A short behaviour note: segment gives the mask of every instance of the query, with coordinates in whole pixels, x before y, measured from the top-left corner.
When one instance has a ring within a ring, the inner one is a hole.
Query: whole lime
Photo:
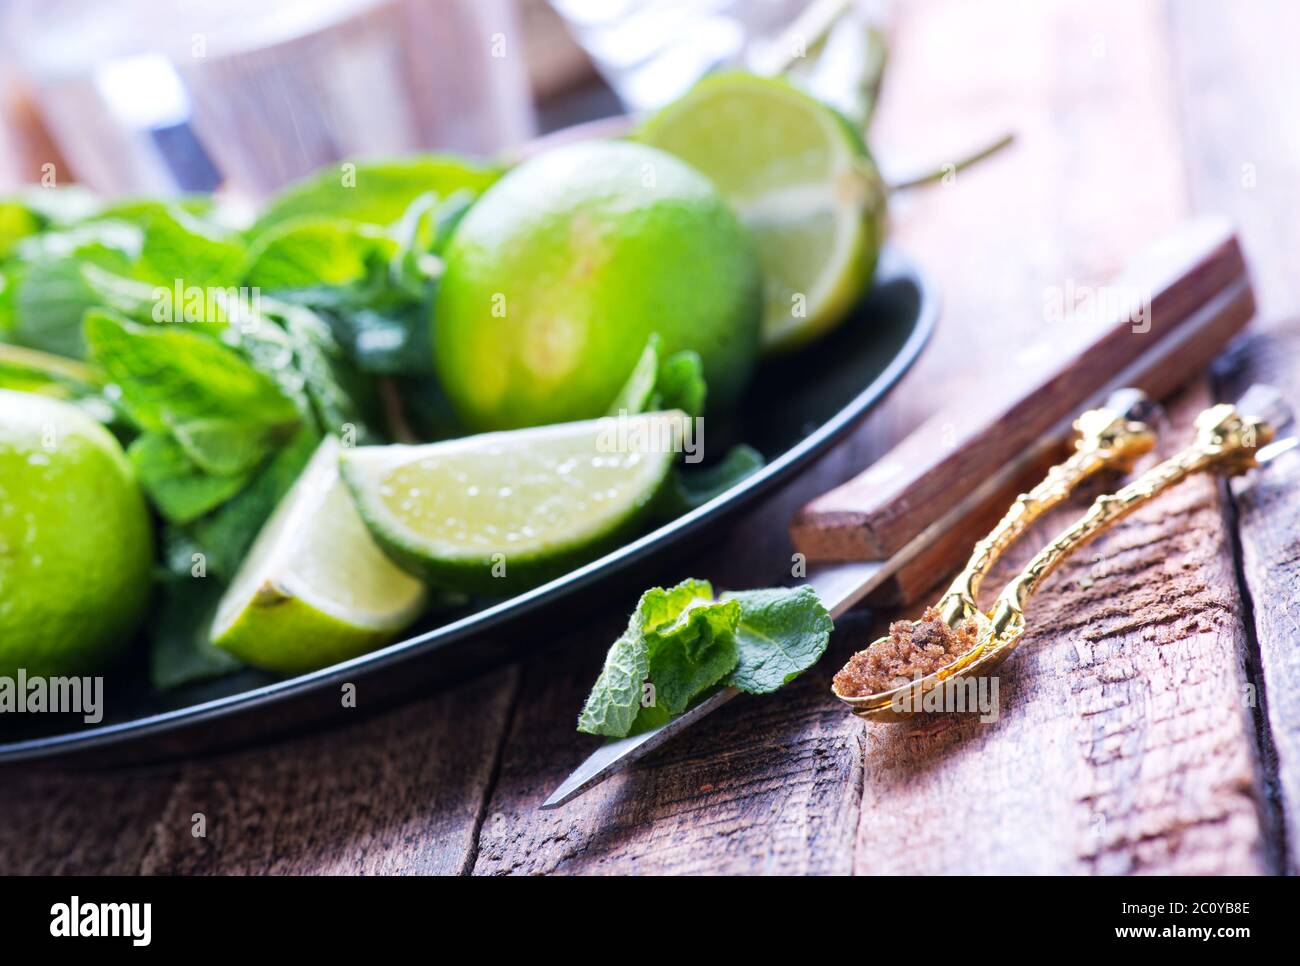
[[[699,353],[708,389],[708,410],[715,413],[734,405],[750,376],[756,358],[762,311],[762,277],[754,242],[706,177],[673,156],[643,145],[614,141],[592,141],[559,148],[521,164],[487,191],[460,223],[448,248],[433,320],[434,361],[445,391],[461,419],[473,430],[497,430],[603,416],[654,333],[659,335],[664,356],[686,349]]]
[[[20,667],[32,675],[82,674],[100,668],[128,646],[143,614],[150,593],[153,544],[149,514],[124,453],[112,435],[73,404],[42,396],[0,389],[0,675],[13,676]]]

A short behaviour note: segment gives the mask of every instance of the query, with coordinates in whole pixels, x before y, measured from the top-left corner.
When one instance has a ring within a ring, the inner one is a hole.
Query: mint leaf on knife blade
[[[739,662],[727,682],[736,688],[754,694],[767,694],[779,689],[815,663],[825,651],[833,625],[830,615],[812,588],[805,585],[797,588],[777,588],[725,594],[723,599],[739,603],[741,615],[736,634],[739,650]]]
[[[634,614],[626,631],[614,643],[607,654],[604,666],[579,717],[578,730],[586,733],[611,737],[621,737],[628,734],[639,712],[643,683],[649,672],[648,653]]]
[[[649,654],[649,680],[654,686],[654,705],[674,716],[685,711],[692,700],[715,685],[737,666],[739,654],[735,633],[742,610],[736,601],[714,601],[701,597],[692,601],[672,623],[664,625],[647,635]]]
[[[737,652],[732,633],[741,612],[736,604],[714,601],[712,587],[707,581],[687,580],[669,589],[653,588],[643,593],[623,635],[612,645],[601,674],[579,718],[579,731],[619,738],[646,726],[645,713],[654,718],[681,713],[693,698],[715,684],[736,666]],[[654,701],[649,708],[641,706],[647,680],[654,684]]]
[[[817,661],[825,651],[832,626],[831,617],[811,587],[777,588],[726,594],[716,600],[709,582],[691,579],[667,590],[655,587],[643,594],[624,634],[613,645],[577,723],[579,731],[618,739],[656,727],[685,712],[693,703],[725,684],[753,694],[768,694],[784,686]]]

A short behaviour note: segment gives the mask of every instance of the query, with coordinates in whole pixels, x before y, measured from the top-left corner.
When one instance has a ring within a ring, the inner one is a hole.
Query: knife
[[[1120,291],[1144,293],[1143,318],[1135,323],[1129,306],[1097,325],[1076,330],[1073,339],[1054,338],[1026,351],[1036,364],[1003,373],[977,396],[934,416],[863,473],[808,503],[790,524],[793,546],[809,560],[806,580],[835,620],[862,600],[893,605],[914,602],[964,559],[974,541],[992,526],[1017,493],[1031,485],[1055,462],[1068,440],[1076,413],[1099,405],[1116,389],[1135,386],[1154,399],[1164,398],[1207,366],[1254,313],[1253,291],[1238,241],[1230,226],[1218,220],[1200,220],[1143,251],[1115,287]],[[602,744],[540,806],[556,808],[646,755],[737,696],[738,690],[726,687],[658,728]]]

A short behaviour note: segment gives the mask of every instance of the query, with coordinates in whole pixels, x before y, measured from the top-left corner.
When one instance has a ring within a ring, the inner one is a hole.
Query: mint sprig
[[[767,589],[715,596],[708,581],[689,579],[670,589],[654,588],[642,595],[625,631],[611,646],[600,674],[579,717],[578,731],[617,738],[655,727],[679,715],[701,697],[725,684],[753,694],[768,694],[784,686],[817,661],[826,648],[833,622],[811,587]]]

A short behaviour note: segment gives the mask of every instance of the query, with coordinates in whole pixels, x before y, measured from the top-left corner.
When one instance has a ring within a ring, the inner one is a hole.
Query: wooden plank
[[[1292,102],[1300,84],[1300,61],[1295,57],[1294,40],[1300,33],[1300,6],[1277,0],[1231,5],[1195,0],[1169,5],[1189,182],[1197,208],[1228,213],[1239,223],[1254,275],[1260,306],[1255,335],[1238,359],[1240,369],[1220,384],[1224,395],[1234,394],[1256,379],[1271,382],[1300,401],[1300,279],[1294,262],[1300,236],[1300,120]],[[1258,692],[1256,711],[1262,753],[1262,781],[1279,812],[1267,814],[1279,853],[1279,864],[1292,874],[1300,873],[1300,680],[1300,664],[1295,655],[1300,564],[1293,545],[1300,526],[1300,469],[1289,459],[1252,480],[1234,485],[1232,513],[1238,528],[1240,565],[1253,607],[1247,673]]]
[[[149,845],[155,821],[165,805],[175,777],[175,770],[118,772],[110,774],[74,775],[22,765],[5,768],[0,777],[0,875],[107,874],[132,874],[137,871]]]
[[[515,690],[517,674],[508,670],[343,729],[186,766],[154,828],[152,842],[140,865],[145,874],[393,874],[397,873],[458,874],[472,862],[478,826]],[[358,707],[364,707],[364,688],[358,694]],[[201,820],[205,836],[194,835]]]
[[[472,865],[478,828],[518,680],[515,669],[508,669],[346,728],[168,768],[85,774],[6,770],[0,779],[0,873],[292,874],[461,873]],[[364,685],[357,695],[358,715],[365,707]]]
[[[475,872],[842,871],[867,871],[1256,871],[1262,869],[1249,720],[1222,696],[1237,694],[1240,639],[1230,554],[1211,483],[1201,481],[1131,522],[1111,539],[1122,559],[1085,590],[1059,574],[1051,589],[1056,615],[1089,615],[1057,639],[1044,639],[1007,669],[1003,718],[990,728],[952,718],[899,727],[864,724],[843,713],[826,691],[830,673],[878,629],[860,617],[840,626],[824,663],[777,698],[739,700],[639,767],[553,813],[535,806],[591,748],[569,730],[618,622],[586,632],[596,639],[524,668],[524,687],[485,826]],[[898,201],[895,237],[940,278],[946,314],[932,347],[871,428],[877,438],[846,447],[861,461],[998,365],[1014,365],[1007,348],[1044,331],[1044,297],[1054,287],[1089,283],[1187,213],[1159,5],[1113,2],[1083,7],[1011,3],[972,4],[953,1],[901,6],[877,147],[884,158],[973,143],[1014,122],[1022,137],[1014,151],[931,192]],[[778,508],[769,506],[715,553],[681,570],[738,587],[763,557],[782,567],[790,550]],[[787,512],[862,462],[805,476],[782,501]],[[1159,560],[1182,608],[1153,609],[1142,588]],[[1072,657],[1076,640],[1088,647],[1088,657]]]

